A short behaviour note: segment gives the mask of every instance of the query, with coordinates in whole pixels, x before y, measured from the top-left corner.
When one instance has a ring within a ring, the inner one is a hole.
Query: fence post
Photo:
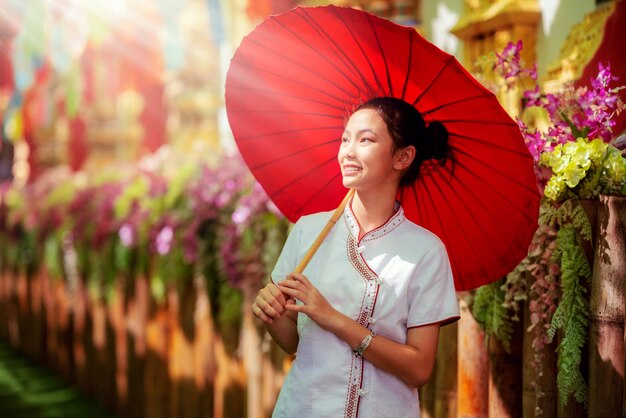
[[[489,362],[484,332],[473,317],[464,298],[460,297],[461,318],[458,323],[458,375],[457,418],[487,418],[488,414]]]
[[[514,325],[514,331],[511,340],[509,353],[507,352],[500,342],[494,337],[491,337],[489,343],[489,360],[490,364],[489,385],[489,418],[521,418],[522,412],[522,324],[517,321]]]
[[[532,331],[527,331],[530,320],[530,312],[528,302],[524,306],[523,362],[523,416],[526,418],[533,418],[538,416],[549,417],[556,417],[557,413],[557,406],[558,398],[556,377],[557,371],[557,358],[556,349],[557,345],[555,340],[543,347],[540,354],[541,360],[536,369],[533,365],[535,361],[535,350],[533,347],[533,340],[536,334]]]
[[[593,266],[593,276],[591,290],[590,313],[589,385],[589,416],[610,416],[623,407],[624,351],[624,277],[626,273],[626,197],[601,196],[596,227],[596,241]]]
[[[435,400],[435,418],[455,418],[457,414],[457,343],[458,324],[455,323],[441,328],[440,333],[436,363],[437,363],[435,378],[436,395]]]

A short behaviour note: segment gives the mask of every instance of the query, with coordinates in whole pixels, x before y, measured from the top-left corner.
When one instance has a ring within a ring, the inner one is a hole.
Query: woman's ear
[[[402,171],[406,169],[410,166],[414,159],[416,154],[416,149],[413,145],[402,148],[396,150],[394,156],[394,168],[397,170]]]

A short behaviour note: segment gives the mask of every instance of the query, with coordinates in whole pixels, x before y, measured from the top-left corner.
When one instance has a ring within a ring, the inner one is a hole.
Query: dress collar
[[[384,224],[363,235],[360,241],[369,241],[377,239],[388,234],[400,225],[406,219],[404,213],[403,209],[398,201],[396,201],[395,206],[396,211]],[[358,239],[360,228],[359,224],[351,208],[351,200],[346,206],[344,210],[343,217],[352,237],[358,241]]]

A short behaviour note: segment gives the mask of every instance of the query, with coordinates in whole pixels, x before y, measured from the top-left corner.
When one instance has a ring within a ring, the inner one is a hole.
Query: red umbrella
[[[270,17],[245,38],[232,59],[226,82],[226,104],[229,121],[239,150],[254,175],[283,213],[293,222],[305,214],[334,209],[346,194],[336,157],[345,121],[356,105],[376,96],[394,96],[413,104],[427,121],[438,120],[448,128],[454,161],[441,166],[434,162],[423,165],[420,177],[414,185],[401,191],[399,196],[408,218],[439,236],[446,245],[450,258],[457,290],[466,290],[497,280],[509,272],[526,256],[529,244],[537,225],[539,197],[533,172],[533,163],[516,123],[504,111],[493,94],[477,82],[455,59],[421,37],[413,28],[403,27],[359,10],[329,6],[312,8],[296,8],[281,15]]]

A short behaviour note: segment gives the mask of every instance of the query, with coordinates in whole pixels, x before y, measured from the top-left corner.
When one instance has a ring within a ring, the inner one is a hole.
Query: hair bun
[[[450,157],[450,148],[448,142],[448,130],[441,122],[435,121],[431,121],[427,127],[427,141],[428,149],[425,154],[426,159],[431,159],[444,160]]]

